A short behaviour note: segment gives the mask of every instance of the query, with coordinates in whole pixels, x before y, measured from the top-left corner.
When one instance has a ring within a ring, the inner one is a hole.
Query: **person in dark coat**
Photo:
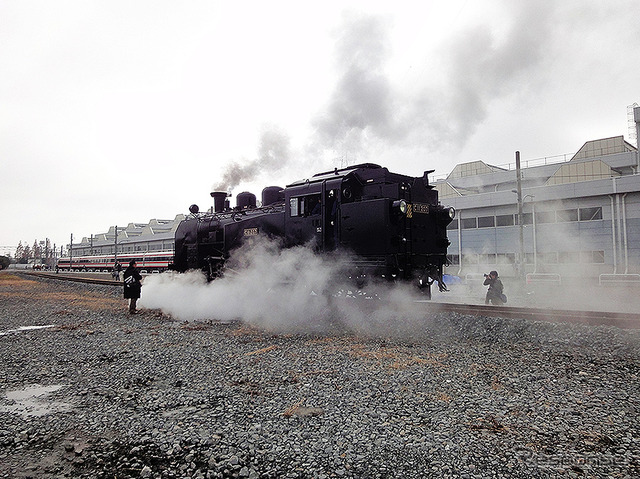
[[[141,282],[142,278],[140,273],[136,266],[136,262],[132,259],[124,273],[123,279],[124,287],[124,298],[130,299],[129,310],[129,314],[136,314],[137,312],[136,305],[141,293]]]
[[[493,270],[487,276],[485,273],[485,280],[483,284],[489,286],[486,296],[485,300],[485,304],[502,305],[505,301],[505,297],[503,294],[503,285],[500,279],[499,279],[497,271]]]

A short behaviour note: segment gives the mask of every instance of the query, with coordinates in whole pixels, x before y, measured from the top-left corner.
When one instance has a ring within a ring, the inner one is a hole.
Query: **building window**
[[[454,219],[447,227],[448,230],[457,230],[458,228],[458,219]]]
[[[478,217],[477,220],[478,228],[493,227],[495,226],[495,217],[493,216],[487,216],[483,217]]]
[[[479,255],[479,263],[482,264],[496,264],[496,254],[483,254]]]
[[[570,209],[568,210],[562,210],[556,211],[556,218],[557,222],[569,222],[578,221],[578,209]]]
[[[500,264],[515,264],[515,253],[501,253],[497,254],[497,263]]]
[[[468,229],[477,228],[476,218],[472,218],[467,218],[461,219],[461,228],[464,229]]]
[[[464,265],[465,264],[478,264],[478,255],[476,254],[470,253],[472,254],[463,254],[462,260]]]
[[[578,263],[579,261],[579,252],[573,251],[569,251],[571,252],[559,252],[558,255],[558,262],[561,263]]]
[[[496,226],[513,226],[514,224],[514,215],[512,214],[510,215],[500,215],[496,216]]]
[[[598,251],[593,251],[593,263],[598,264],[604,264],[605,260],[604,251],[600,250]]]
[[[523,213],[522,218],[523,216],[523,225],[533,224],[533,217],[532,213]]]
[[[546,264],[553,264],[558,263],[558,253],[556,252],[547,252],[545,253],[539,254],[537,255],[542,257],[541,258],[542,262]]]
[[[594,207],[592,208],[579,208],[579,220],[583,221],[602,220],[602,207]]]
[[[536,222],[540,224],[545,223],[554,223],[556,220],[555,212],[553,211],[544,211],[542,212],[536,212]]]

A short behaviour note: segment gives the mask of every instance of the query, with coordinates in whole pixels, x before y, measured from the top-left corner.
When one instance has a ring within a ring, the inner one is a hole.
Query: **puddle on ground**
[[[26,331],[49,328],[56,326],[52,324],[51,325],[37,326],[26,326],[20,327],[16,329],[13,329],[2,332],[0,332],[0,336],[9,335],[7,334],[25,331]]]
[[[54,413],[63,412],[67,412],[72,409],[71,404],[48,399],[47,396],[63,387],[62,385],[43,386],[37,385],[33,385],[20,390],[8,391],[5,394],[6,401],[12,402],[14,404],[6,405],[0,405],[0,413],[4,412],[15,413],[25,417],[41,416]]]

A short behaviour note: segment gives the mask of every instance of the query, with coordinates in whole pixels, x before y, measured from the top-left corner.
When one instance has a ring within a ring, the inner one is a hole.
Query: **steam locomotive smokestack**
[[[216,191],[218,192],[211,192],[210,194],[214,201],[214,212],[219,213],[223,212],[225,207],[225,201],[227,196],[227,192]]]

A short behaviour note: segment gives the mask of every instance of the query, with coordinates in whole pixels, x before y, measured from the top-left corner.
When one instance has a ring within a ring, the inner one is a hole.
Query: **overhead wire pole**
[[[640,106],[634,105],[633,112],[635,125],[636,129],[636,146],[637,166],[636,173],[640,174]]]
[[[519,236],[519,240],[520,252],[518,264],[520,278],[524,278],[524,267],[525,263],[524,258],[524,247],[523,202],[522,197],[521,176],[520,151],[515,151],[516,165],[516,180],[517,188],[516,192],[517,194],[518,214]]]

